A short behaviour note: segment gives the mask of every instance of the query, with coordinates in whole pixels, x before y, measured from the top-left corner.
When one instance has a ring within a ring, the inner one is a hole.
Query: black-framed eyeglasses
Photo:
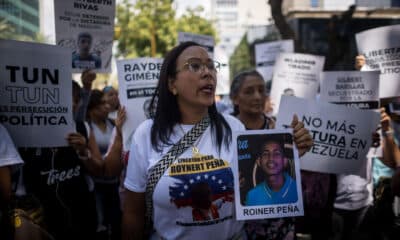
[[[221,64],[219,62],[212,60],[210,60],[204,63],[200,60],[202,59],[194,58],[192,58],[185,62],[182,68],[176,70],[176,73],[180,72],[186,69],[194,73],[199,73],[205,70],[206,67],[209,71],[215,72],[218,72],[220,69]]]

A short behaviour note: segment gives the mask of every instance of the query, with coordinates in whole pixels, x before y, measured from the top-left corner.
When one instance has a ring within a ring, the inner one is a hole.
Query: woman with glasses
[[[229,164],[235,158],[232,143],[232,131],[244,130],[244,126],[233,117],[221,115],[217,112],[214,100],[216,85],[216,75],[219,64],[210,59],[205,49],[194,42],[185,42],[174,48],[165,56],[157,88],[151,104],[152,118],[144,122],[137,128],[132,140],[131,153],[128,163],[126,180],[124,184],[127,190],[123,212],[123,239],[144,239],[145,216],[150,216],[153,221],[153,231],[150,239],[241,239],[243,232],[243,223],[235,220],[234,209],[233,175]],[[301,149],[309,149],[309,143],[304,142],[304,135],[307,131],[296,121],[294,125],[302,140]],[[153,171],[159,166],[171,158],[173,159],[165,171]],[[160,176],[151,195],[147,194],[155,175]],[[185,147],[183,153],[178,153],[182,143]],[[146,206],[150,209],[146,215]],[[179,140],[185,135],[184,141]]]

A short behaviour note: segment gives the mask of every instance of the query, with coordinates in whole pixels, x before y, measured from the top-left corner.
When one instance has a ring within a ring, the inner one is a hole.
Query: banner
[[[261,130],[237,132],[234,135],[235,156],[237,156],[232,166],[234,175],[235,198],[236,216],[238,220],[254,219],[277,218],[295,216],[302,216],[304,213],[302,197],[300,173],[298,153],[293,141],[292,130]]]
[[[17,147],[54,147],[67,146],[66,136],[70,133],[76,131],[72,110],[72,86],[70,61],[71,57],[69,53],[66,49],[56,46],[42,44],[4,40],[0,40],[0,51],[2,55],[0,59],[0,121],[8,130],[14,142]]]
[[[271,90],[271,100],[274,105],[274,110],[273,114],[276,115],[280,103],[281,95],[294,96],[309,99],[314,99],[318,91],[320,77],[323,67],[325,58],[321,56],[293,53],[282,53],[277,56],[275,65]]]
[[[281,102],[276,124],[277,128],[289,127],[295,113],[310,132],[314,141],[314,146],[300,160],[301,168],[307,170],[321,172],[340,174],[358,174],[365,160],[372,141],[372,134],[377,127],[380,120],[380,114],[372,110],[362,110],[319,101],[303,99],[294,97],[283,96]]]
[[[379,71],[366,71],[362,72],[358,71],[333,71],[331,72],[322,72],[321,77],[320,100],[322,101],[344,105],[354,107],[361,109],[379,109]]]
[[[256,69],[263,77],[266,82],[272,80],[273,72],[274,67],[276,58],[279,53],[287,52],[290,53],[294,52],[294,40],[282,40],[280,41],[276,41],[264,43],[255,44],[255,55]]]
[[[125,106],[127,115],[126,120],[123,126],[122,130],[124,142],[124,149],[129,149],[130,145],[130,141],[133,133],[140,123],[150,117],[150,113],[148,111],[148,107],[156,88],[163,59],[157,58],[140,58],[136,59],[117,60],[117,65],[119,89],[119,97],[121,105]]]
[[[391,25],[393,26],[388,26],[376,28],[361,32],[356,35],[356,39],[358,52],[366,57],[366,64],[361,70],[381,70],[380,81],[380,98],[396,97],[400,95],[400,44],[399,40],[400,36],[400,25]]]
[[[97,72],[105,73],[111,71],[112,46],[113,42],[114,32],[115,1],[111,0],[95,1],[67,0],[54,0],[56,44],[69,49],[72,55],[72,59],[71,63],[73,72],[81,72],[86,69],[93,69]]]

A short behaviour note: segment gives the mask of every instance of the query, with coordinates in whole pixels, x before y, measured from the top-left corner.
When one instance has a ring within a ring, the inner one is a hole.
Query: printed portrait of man
[[[293,89],[291,88],[287,88],[283,90],[283,95],[288,96],[295,96],[295,93]]]
[[[94,69],[101,68],[101,59],[99,55],[99,54],[92,52],[91,51],[93,40],[92,36],[90,33],[86,32],[82,32],[78,34],[77,43],[77,51],[72,52],[72,67],[74,68],[87,69]]]
[[[264,179],[253,188],[248,191],[246,196],[245,205],[248,206],[293,203],[298,201],[296,181],[289,173],[288,159],[284,153],[284,142],[274,139],[269,139],[262,142],[258,150],[256,161],[257,167],[262,170]]]

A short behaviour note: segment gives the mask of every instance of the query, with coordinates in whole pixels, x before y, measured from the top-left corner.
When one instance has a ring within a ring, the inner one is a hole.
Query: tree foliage
[[[217,43],[217,35],[216,30],[213,26],[213,22],[205,19],[201,17],[201,13],[204,11],[204,7],[199,6],[196,8],[192,9],[188,8],[185,14],[178,19],[177,20],[177,32],[189,32],[193,33],[213,36]]]
[[[167,51],[177,44],[177,32],[182,31],[216,36],[215,30],[211,22],[201,17],[202,8],[189,9],[187,13],[177,20],[175,16],[175,11],[172,7],[172,0],[137,0],[134,6],[125,0],[121,3],[117,5],[116,39],[118,42],[118,51],[117,55],[125,57],[144,57],[148,56],[157,57],[163,57]]]
[[[49,42],[47,38],[45,37],[40,33],[36,33],[36,35],[34,36],[30,36],[18,33],[12,25],[5,19],[1,21],[0,22],[0,28],[1,38],[4,39],[10,40],[27,41],[32,42],[47,43]]]
[[[254,68],[254,61],[252,61],[251,56],[250,47],[247,42],[247,35],[245,34],[242,38],[239,44],[230,58],[229,62],[230,70],[230,74],[231,78],[240,72],[246,70],[253,68]]]

